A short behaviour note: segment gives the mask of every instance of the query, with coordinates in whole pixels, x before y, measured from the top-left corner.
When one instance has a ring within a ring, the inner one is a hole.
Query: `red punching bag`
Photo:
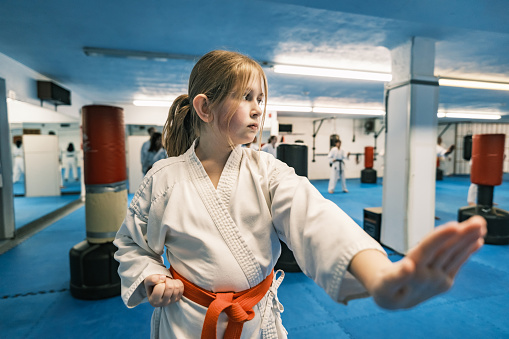
[[[473,136],[472,153],[471,182],[478,185],[497,186],[502,183],[503,171],[504,148],[505,144],[505,134],[479,134]]]
[[[374,147],[368,146],[366,147],[365,148],[365,167],[366,169],[370,169],[373,168],[374,156]]]
[[[74,246],[70,251],[70,291],[75,298],[90,300],[112,297],[120,294],[120,280],[117,273],[118,263],[113,259],[117,248],[112,244],[116,234],[125,216],[127,205],[127,180],[125,149],[125,130],[123,110],[117,107],[97,105],[91,105],[82,107],[83,126],[84,176],[86,191],[85,199],[86,231],[87,239]]]

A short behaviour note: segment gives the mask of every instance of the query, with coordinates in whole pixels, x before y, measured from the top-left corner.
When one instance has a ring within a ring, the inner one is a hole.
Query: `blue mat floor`
[[[15,224],[15,228],[18,229],[48,214],[62,207],[67,205],[71,202],[80,198],[81,190],[81,183],[80,178],[81,172],[78,167],[78,180],[74,180],[72,173],[69,180],[64,180],[61,189],[61,195],[57,196],[43,197],[25,197],[25,189],[24,174],[21,180],[13,184],[14,202]],[[62,169],[62,178],[65,178],[64,174],[66,170]]]
[[[378,308],[370,298],[351,301],[347,306],[335,303],[303,273],[288,273],[279,291],[279,297],[284,306],[283,321],[291,339],[314,338],[509,338],[509,246],[485,245],[461,270],[452,289],[444,294],[409,310],[401,311],[388,311]],[[69,293],[69,250],[85,238],[85,211],[82,207],[0,256],[0,338],[149,338],[152,307],[148,304],[143,304],[133,309],[126,309],[119,296],[94,302],[74,299]],[[381,206],[382,187],[380,178],[378,184],[363,184],[358,180],[347,180],[349,193],[327,194],[327,180],[312,181],[320,192],[337,204],[362,226],[363,208]],[[436,215],[440,217],[439,224],[456,218],[458,208],[466,205],[469,177],[447,177],[437,183]],[[501,209],[509,210],[509,183],[505,180],[503,184],[495,188],[495,201]],[[401,258],[398,254],[388,252],[393,261]]]

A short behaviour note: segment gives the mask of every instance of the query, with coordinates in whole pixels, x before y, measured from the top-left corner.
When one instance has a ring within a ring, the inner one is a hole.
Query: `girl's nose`
[[[262,113],[262,109],[258,103],[255,103],[253,109],[251,111],[251,115],[254,116],[260,116]]]

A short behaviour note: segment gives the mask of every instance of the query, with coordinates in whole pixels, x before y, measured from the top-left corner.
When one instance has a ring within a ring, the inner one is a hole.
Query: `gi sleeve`
[[[345,303],[351,299],[368,296],[367,292],[357,279],[347,271],[350,262],[355,255],[361,251],[368,249],[374,249],[386,254],[382,247],[360,227],[342,210],[335,204],[322,196],[306,177],[297,176],[292,168],[277,160],[269,182],[272,201],[271,207],[274,227],[281,238],[293,252],[297,262],[305,274],[321,286],[332,299],[338,302]]]
[[[115,254],[115,258],[119,263],[118,273],[121,279],[121,295],[126,306],[132,308],[143,302],[147,301],[145,288],[143,282],[146,277],[153,274],[160,274],[170,276],[169,270],[165,267],[163,257],[165,236],[161,236],[161,223],[159,219],[158,206],[153,204],[151,200],[151,177],[146,177],[140,188],[134,197],[127,211],[126,217],[118,232],[113,243],[118,249]]]

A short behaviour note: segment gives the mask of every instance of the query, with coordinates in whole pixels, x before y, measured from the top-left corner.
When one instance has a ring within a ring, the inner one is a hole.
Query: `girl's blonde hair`
[[[169,157],[184,154],[198,136],[203,122],[198,116],[192,104],[195,97],[200,94],[205,94],[209,101],[209,106],[212,111],[219,106],[228,98],[232,98],[234,103],[226,114],[227,130],[229,130],[231,120],[254,76],[261,76],[264,88],[264,108],[260,126],[263,126],[265,115],[268,88],[266,76],[261,67],[256,61],[244,55],[235,52],[216,50],[205,54],[195,65],[190,75],[188,89],[188,94],[181,95],[175,99],[169,111],[168,117],[163,129],[163,144]],[[234,145],[228,137],[229,144]]]

